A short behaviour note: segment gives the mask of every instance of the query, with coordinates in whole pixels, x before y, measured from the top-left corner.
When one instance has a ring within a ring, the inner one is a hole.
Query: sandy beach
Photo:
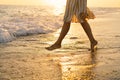
[[[98,50],[92,54],[89,50],[89,41],[86,35],[79,23],[73,23],[71,26],[70,32],[68,34],[65,38],[62,45],[62,47],[63,48],[52,51],[48,51],[44,48],[55,42],[60,32],[60,29],[56,32],[48,34],[43,34],[28,36],[20,37],[15,40],[11,42],[5,43],[1,43],[0,46],[0,80],[120,80],[120,62],[119,64],[120,58],[120,26],[120,12],[118,13],[109,13],[111,14],[96,16],[98,17],[94,20],[90,20],[89,22],[92,28],[94,36],[98,40],[99,44],[98,45]]]

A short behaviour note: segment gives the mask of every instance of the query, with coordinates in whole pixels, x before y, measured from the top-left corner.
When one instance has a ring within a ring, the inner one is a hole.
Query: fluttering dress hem
[[[80,22],[81,23],[85,21],[86,20],[90,19],[94,19],[95,17],[94,13],[91,11],[90,10],[87,6],[87,0],[67,0],[66,6],[65,13],[63,21],[66,22]]]

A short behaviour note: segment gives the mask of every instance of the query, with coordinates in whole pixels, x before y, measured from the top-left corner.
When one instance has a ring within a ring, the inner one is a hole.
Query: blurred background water
[[[1,43],[6,42],[12,41],[13,40],[19,36],[25,36],[33,34],[46,34],[55,31],[61,27],[62,25],[64,13],[65,7],[66,6],[62,7],[45,6],[26,6],[6,5],[0,5],[0,41]],[[120,12],[120,8],[114,8],[110,7],[112,8],[102,7],[91,7],[90,9],[93,11],[96,16],[97,17],[101,17],[105,14],[114,13],[118,13]]]

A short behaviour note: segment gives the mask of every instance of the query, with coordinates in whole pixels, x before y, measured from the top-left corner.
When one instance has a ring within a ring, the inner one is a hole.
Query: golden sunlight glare
[[[47,3],[56,7],[60,7],[65,5],[66,4],[66,0],[46,0],[46,4]]]
[[[64,10],[64,8],[66,4],[66,0],[45,0],[45,2],[49,5],[51,5],[55,8],[53,12],[54,12],[55,15],[57,15],[61,14]]]

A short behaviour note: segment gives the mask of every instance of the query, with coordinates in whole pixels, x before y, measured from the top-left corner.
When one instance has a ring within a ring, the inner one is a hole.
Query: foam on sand
[[[13,40],[14,39],[16,38],[12,35],[14,34],[10,34],[7,30],[1,29],[0,30],[0,42],[8,42]]]

